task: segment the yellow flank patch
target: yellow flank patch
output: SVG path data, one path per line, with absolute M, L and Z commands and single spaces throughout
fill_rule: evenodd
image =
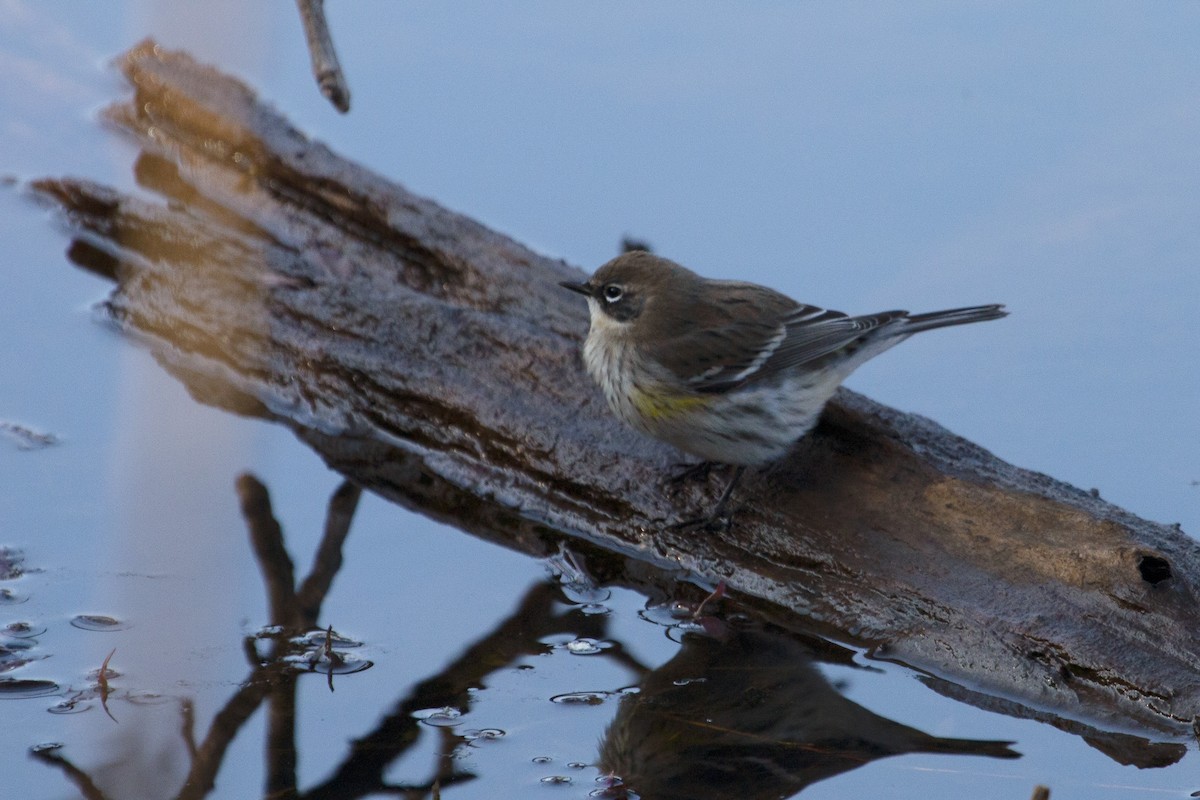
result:
M 653 419 L 662 419 L 672 417 L 705 407 L 711 402 L 711 398 L 701 395 L 686 395 L 670 396 L 635 390 L 632 395 L 633 404 L 641 416 Z

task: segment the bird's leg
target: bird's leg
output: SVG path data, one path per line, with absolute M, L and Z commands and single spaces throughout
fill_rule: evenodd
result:
M 745 465 L 740 465 L 736 467 L 730 480 L 719 499 L 714 509 L 710 515 L 711 520 L 721 519 L 725 517 L 725 509 L 734 489 L 739 483 L 744 474 L 746 469 Z
M 717 462 L 710 461 L 702 461 L 694 464 L 681 463 L 674 465 L 679 471 L 667 478 L 667 484 L 678 485 L 691 481 L 706 481 Z
M 726 486 L 712 511 L 707 516 L 693 519 L 674 524 L 671 528 L 680 530 L 692 528 L 702 528 L 710 530 L 717 530 L 727 528 L 732 520 L 726 515 L 726 507 L 735 488 L 739 483 L 744 474 L 746 469 L 745 465 L 739 465 L 735 469 L 729 482 Z
M 710 461 L 703 461 L 689 465 L 684 463 L 674 465 L 676 472 L 665 479 L 662 486 L 668 496 L 675 497 L 684 489 L 685 485 L 693 481 L 700 482 L 706 482 L 717 463 Z

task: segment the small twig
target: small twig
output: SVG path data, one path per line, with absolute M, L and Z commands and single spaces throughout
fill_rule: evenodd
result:
M 332 625 L 329 625 L 326 631 L 326 636 L 324 646 L 324 654 L 328 664 L 327 677 L 327 684 L 330 692 L 334 692 L 333 680 L 335 661 L 336 655 L 332 646 L 333 637 L 334 635 Z
M 726 584 L 724 580 L 721 580 L 710 594 L 704 598 L 694 611 L 692 615 L 694 619 L 701 617 L 705 606 L 712 602 L 723 598 L 726 593 Z
M 324 12 L 324 0 L 297 0 L 297 4 L 304 27 L 314 76 L 321 92 L 340 113 L 348 112 L 350 104 L 350 92 L 338 60 Z
M 115 648 L 104 658 L 98 674 L 98 682 L 100 702 L 104 711 L 115 723 L 119 723 L 113 715 L 107 705 L 107 700 L 111 690 L 108 681 L 108 667 L 110 660 L 115 653 Z

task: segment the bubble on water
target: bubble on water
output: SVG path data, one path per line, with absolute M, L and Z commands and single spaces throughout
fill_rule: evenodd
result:
M 580 612 L 586 615 L 601 615 L 610 614 L 611 610 L 608 606 L 598 603 L 587 603 L 579 607 Z
M 412 716 L 425 724 L 437 727 L 451 727 L 461 724 L 462 711 L 453 707 L 447 707 L 425 709 L 414 712 Z
M 532 763 L 537 764 L 547 764 L 553 762 L 553 758 L 549 756 L 536 756 L 531 759 Z
M 608 696 L 608 692 L 598 691 L 591 692 L 585 691 L 573 692 L 556 695 L 550 698 L 551 702 L 566 705 L 579 705 L 594 706 L 603 704 Z
M 599 653 L 613 646 L 609 643 L 603 642 L 584 637 L 566 643 L 565 647 L 568 652 L 574 655 L 591 655 Z
M 128 623 L 110 616 L 104 615 L 80 614 L 69 620 L 72 626 L 82 630 L 98 632 L 108 632 L 125 630 L 132 626 Z
M 93 705 L 92 702 L 83 700 L 79 698 L 73 699 L 66 699 L 52 705 L 47 710 L 49 713 L 57 715 L 66 715 L 80 713 L 90 710 Z
M 289 654 L 283 657 L 283 661 L 299 671 L 322 674 L 347 675 L 364 671 L 374 666 L 373 661 L 352 656 L 337 652 L 333 658 L 326 656 L 323 651 L 308 651 L 306 652 Z
M 572 779 L 570 777 L 563 775 L 552 775 L 541 778 L 540 783 L 548 785 L 568 785 L 572 783 Z
M 678 624 L 682 621 L 691 619 L 695 612 L 695 606 L 679 601 L 672 601 L 664 603 L 650 605 L 639 612 L 639 616 L 646 621 L 663 626 L 673 626 Z
M 603 588 L 584 582 L 562 582 L 561 588 L 565 597 L 570 601 L 577 604 L 597 604 L 602 603 L 611 597 L 611 590 Z
M 583 762 L 574 761 L 572 762 L 568 762 L 567 766 L 568 768 L 580 770 L 588 768 L 590 765 Z
M 326 630 L 313 630 L 293 641 L 304 646 L 313 647 L 352 648 L 361 647 L 363 643 L 335 633 L 331 637 Z
M 0 699 L 21 699 L 46 696 L 58 693 L 60 689 L 59 685 L 50 680 L 5 678 L 0 680 Z
M 5 588 L 0 588 L 0 605 L 14 605 L 23 603 L 27 601 L 28 597 L 20 594 L 7 587 Z
M 462 732 L 461 736 L 470 743 L 474 743 L 478 741 L 494 741 L 502 738 L 507 735 L 504 730 L 496 728 L 489 728 L 485 729 L 474 729 Z
M 0 630 L 0 634 L 19 639 L 29 639 L 40 635 L 46 632 L 45 626 L 36 626 L 31 623 L 21 621 L 10 623 Z
M 588 797 L 593 798 L 600 798 L 603 800 L 641 800 L 641 795 L 629 789 L 622 783 L 618 779 L 616 782 L 601 788 L 589 792 Z M 610 778 L 596 779 L 599 780 L 612 781 L 615 779 Z
M 682 643 L 684 636 L 689 633 L 702 633 L 704 630 L 703 626 L 698 623 L 694 623 L 688 622 L 675 625 L 670 628 L 665 632 L 668 639 L 677 643 Z
M 338 653 L 338 657 L 331 660 L 323 656 L 315 666 L 313 670 L 322 674 L 347 675 L 358 673 L 373 667 L 373 661 L 345 655 Z
M 610 773 L 597 776 L 593 781 L 601 787 L 590 791 L 587 797 L 598 798 L 606 798 L 610 800 L 641 800 L 641 796 L 628 788 L 619 776 Z

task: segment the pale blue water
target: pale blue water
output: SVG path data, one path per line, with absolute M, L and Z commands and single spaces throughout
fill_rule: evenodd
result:
M 542 250 L 590 269 L 612 256 L 625 233 L 708 275 L 763 281 L 801 299 L 855 312 L 1007 302 L 1013 315 L 1002 322 L 919 338 L 866 367 L 849 384 L 879 400 L 928 416 L 1012 461 L 1100 492 L 1139 515 L 1200 531 L 1200 373 L 1196 368 L 1200 184 L 1200 7 L 1192 3 L 833 4 L 330 3 L 329 13 L 353 95 L 351 115 L 339 117 L 314 90 L 293 3 L 86 3 L 15 0 L 0 4 L 0 174 L 26 179 L 72 173 L 133 190 L 131 149 L 97 125 L 96 110 L 125 91 L 105 62 L 149 34 L 241 76 L 300 126 L 345 155 Z M 178 738 L 177 697 L 194 698 L 200 731 L 247 673 L 239 638 L 265 622 L 265 602 L 232 491 L 235 475 L 250 469 L 268 483 L 296 561 L 307 566 L 336 477 L 287 432 L 198 405 L 149 356 L 95 320 L 90 308 L 107 287 L 66 263 L 64 235 L 15 188 L 1 189 L 0 418 L 62 437 L 59 446 L 27 452 L 0 436 L 0 543 L 22 549 L 33 572 L 11 585 L 25 603 L 0 607 L 0 624 L 26 619 L 46 627 L 35 662 L 16 674 L 82 687 L 112 648 L 121 686 L 174 698 L 155 706 L 112 700 L 115 723 L 99 711 L 51 716 L 47 699 L 0 700 L 1 794 L 48 800 L 79 795 L 60 773 L 25 756 L 30 745 L 53 740 L 116 797 L 173 796 L 187 757 Z M 332 696 L 318 679 L 301 682 L 300 784 L 320 782 L 393 702 L 492 629 L 547 572 L 540 564 L 369 497 L 360 506 L 342 573 L 322 617 L 363 642 L 373 669 L 340 680 Z M 1016 739 L 1020 762 L 913 755 L 877 762 L 810 787 L 806 797 L 1024 798 L 1041 782 L 1061 798 L 1184 797 L 1199 787 L 1194 753 L 1165 771 L 1122 767 L 1067 733 L 962 706 L 927 690 L 900 668 L 877 674 L 826 667 L 829 678 L 848 680 L 848 696 L 878 713 L 941 736 Z M 635 680 L 620 666 L 555 650 L 479 689 L 468 725 L 505 729 L 506 737 L 474 747 L 464 764 L 483 777 L 442 792 L 448 798 L 587 795 L 595 769 L 578 770 L 570 787 L 542 787 L 538 779 L 575 760 L 589 764 L 614 704 L 568 709 L 547 699 L 562 692 L 622 688 Z M 676 650 L 660 629 L 636 617 L 644 599 L 622 590 L 611 598 L 611 634 L 646 665 L 664 663 Z M 237 737 L 213 797 L 241 798 L 261 792 L 262 716 Z M 114 614 L 132 625 L 118 634 L 80 631 L 67 623 L 77 613 Z M 425 778 L 434 737 L 389 773 L 398 783 Z

